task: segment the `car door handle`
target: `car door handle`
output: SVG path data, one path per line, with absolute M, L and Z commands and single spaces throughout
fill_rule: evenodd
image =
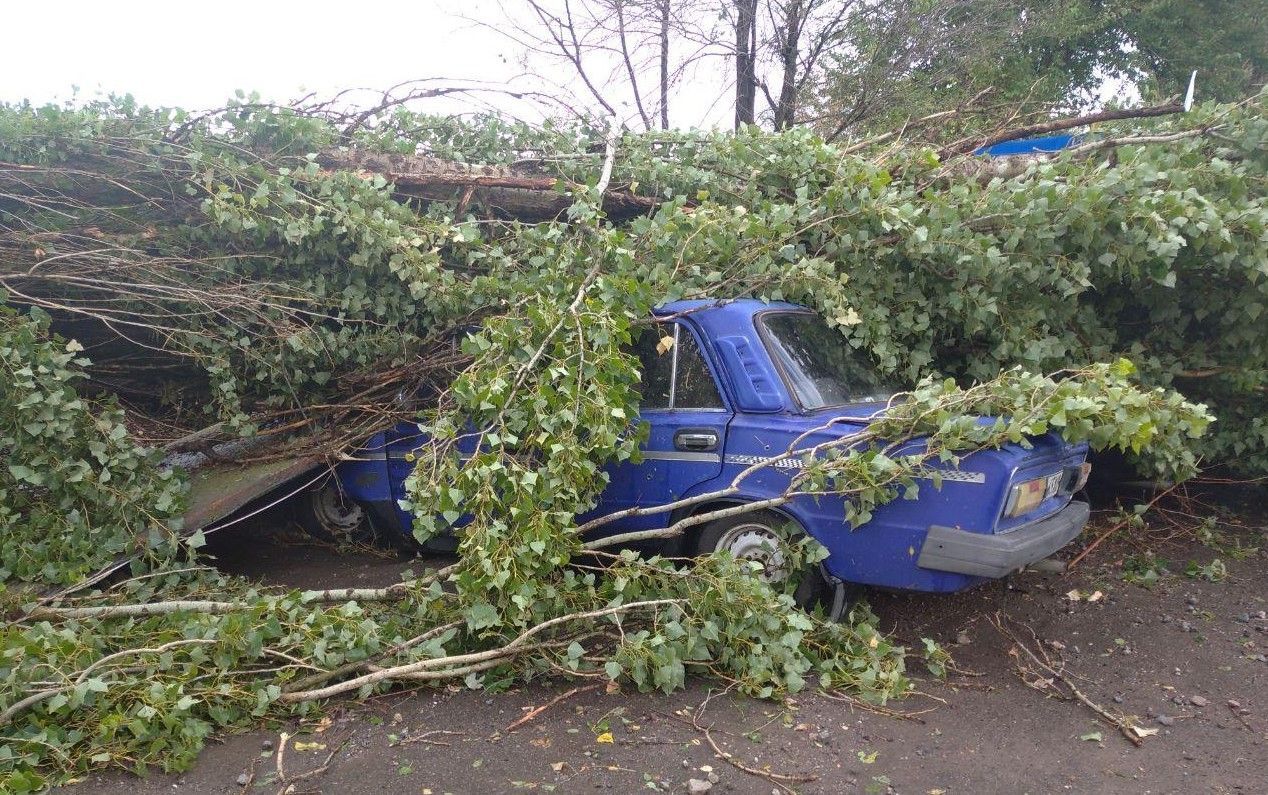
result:
M 674 435 L 674 445 L 677 450 L 703 452 L 717 450 L 719 439 L 718 433 L 711 429 L 688 428 L 679 430 Z

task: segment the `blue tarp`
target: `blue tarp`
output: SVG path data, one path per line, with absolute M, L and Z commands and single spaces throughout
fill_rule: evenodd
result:
M 1075 134 L 1065 134 L 1008 141 L 977 149 L 973 154 L 991 156 L 995 157 L 1004 156 L 1056 152 L 1069 147 L 1077 145 L 1083 141 L 1083 136 Z

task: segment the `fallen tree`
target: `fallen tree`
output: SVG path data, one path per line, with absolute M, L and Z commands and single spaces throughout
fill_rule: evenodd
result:
M 16 306 L 39 305 L 54 315 L 54 330 L 92 344 L 91 385 L 123 399 L 140 440 L 167 446 L 193 434 L 201 442 L 324 423 L 351 429 L 328 445 L 334 451 L 377 422 L 401 389 L 441 389 L 462 365 L 447 331 L 471 325 L 494 307 L 520 306 L 560 264 L 555 239 L 572 235 L 568 208 L 596 182 L 603 162 L 603 131 L 552 127 L 535 130 L 494 120 L 443 124 L 401 110 L 371 124 L 356 114 L 351 132 L 321 115 L 243 104 L 209 116 L 101 105 L 76 111 L 11 108 L 0 118 L 0 286 Z M 966 179 L 965 167 L 995 173 L 980 157 L 937 157 L 892 135 L 837 148 L 806 132 L 621 136 L 601 208 L 633 256 L 634 279 L 673 294 L 777 294 L 807 302 L 837 322 L 849 342 L 872 353 L 878 368 L 910 380 L 930 372 L 974 380 L 1018 363 L 1039 371 L 1123 354 L 1138 359 L 1145 382 L 1176 387 L 1213 405 L 1223 421 L 1199 449 L 1207 464 L 1228 464 L 1252 474 L 1268 468 L 1268 428 L 1260 411 L 1265 384 L 1264 109 L 1256 103 L 1206 109 L 1142 126 L 1107 129 L 1068 156 L 1032 163 L 1006 180 Z M 972 148 L 958 140 L 946 152 Z
M 1163 144 L 1108 146 L 1119 162 L 1073 157 L 1038 163 L 1011 180 L 966 180 L 931 150 L 884 139 L 848 155 L 805 132 L 635 136 L 575 130 L 427 125 L 404 111 L 351 130 L 294 109 L 243 106 L 200 117 L 118 104 L 69 109 L 4 108 L 0 115 L 0 289 L 10 307 L 0 315 L 0 445 L 10 460 L 0 479 L 8 668 L 0 669 L 0 787 L 21 793 L 95 766 L 185 765 L 208 733 L 339 694 L 454 678 L 490 688 L 539 673 L 600 677 L 671 689 L 692 669 L 725 677 L 757 696 L 820 685 L 879 701 L 905 692 L 904 657 L 860 607 L 841 625 L 796 610 L 788 582 L 776 592 L 726 556 L 701 561 L 689 575 L 672 562 L 607 551 L 630 538 L 595 540 L 575 522 L 605 485 L 601 464 L 634 452 L 637 369 L 622 347 L 655 304 L 678 297 L 749 294 L 800 300 L 819 309 L 882 369 L 911 379 L 935 369 L 965 382 L 925 381 L 868 432 L 831 449 L 786 451 L 811 460 L 789 489 L 847 495 L 861 511 L 909 491 L 929 455 L 954 457 L 1061 426 L 1070 439 L 1144 454 L 1159 474 L 1181 478 L 1196 469 L 1198 453 L 1238 453 L 1244 467 L 1262 464 L 1264 336 L 1254 322 L 1264 298 L 1263 107 L 1209 108 L 1169 125 L 1196 132 Z M 380 592 L 263 593 L 187 562 L 194 540 L 180 536 L 182 482 L 149 448 L 196 449 L 237 435 L 274 440 L 273 455 L 299 435 L 331 453 L 395 418 L 417 418 L 436 439 L 408 484 L 423 535 L 470 513 L 459 564 Z M 529 190 L 501 169 L 430 183 L 420 199 L 365 165 L 420 151 L 470 163 L 532 161 L 530 178 L 568 201 L 563 213 L 531 223 L 509 218 L 494 190 Z M 128 579 L 38 599 L 24 584 L 75 583 L 120 551 L 141 551 Z M 1234 434 L 1194 448 L 1210 416 L 1161 384 L 1208 370 L 1197 382 Z M 1087 366 L 1047 378 L 1004 367 L 1050 371 L 1123 353 L 1140 359 L 1140 387 L 1129 364 Z M 448 444 L 468 427 L 485 435 L 487 453 L 460 461 Z M 874 442 L 928 438 L 923 455 L 893 456 Z M 795 559 L 809 563 L 823 552 L 807 542 L 793 545 Z M 991 426 L 964 421 L 978 413 L 1006 418 Z

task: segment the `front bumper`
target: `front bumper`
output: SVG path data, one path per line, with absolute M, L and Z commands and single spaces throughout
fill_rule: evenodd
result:
M 950 527 L 934 525 L 930 527 L 917 562 L 920 568 L 978 576 L 1000 578 L 1021 567 L 1046 557 L 1063 547 L 1079 534 L 1088 521 L 1090 510 L 1086 502 L 1074 501 L 1051 516 L 998 535 L 972 532 Z

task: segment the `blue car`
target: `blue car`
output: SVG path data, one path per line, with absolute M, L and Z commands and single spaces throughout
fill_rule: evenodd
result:
M 580 521 L 636 507 L 649 508 L 727 488 L 740 472 L 776 458 L 741 481 L 740 493 L 678 511 L 641 514 L 604 526 L 605 533 L 663 528 L 691 513 L 780 496 L 801 462 L 798 457 L 779 458 L 799 436 L 804 447 L 864 428 L 893 392 L 818 314 L 795 304 L 738 300 L 677 302 L 656 310 L 661 322 L 647 328 L 634 345 L 642 366 L 641 420 L 650 426 L 641 461 L 609 465 L 610 483 L 595 509 Z M 928 483 L 914 500 L 896 500 L 876 509 L 868 523 L 851 528 L 841 497 L 799 497 L 776 508 L 736 515 L 693 526 L 667 550 L 678 555 L 724 551 L 762 563 L 762 576 L 775 581 L 785 576 L 779 532 L 788 525 L 817 539 L 830 553 L 821 566 L 822 584 L 838 595 L 851 584 L 935 592 L 957 591 L 1009 573 L 1052 554 L 1078 535 L 1090 515 L 1087 504 L 1073 498 L 1088 479 L 1087 447 L 1051 434 L 1031 439 L 1031 446 L 1010 445 L 965 456 L 958 469 L 941 470 L 941 488 Z M 398 506 L 415 452 L 424 443 L 415 424 L 406 423 L 372 436 L 355 456 L 336 469 L 336 480 L 307 496 L 310 516 L 330 530 L 355 526 L 367 515 L 378 530 L 411 540 L 412 516 Z

